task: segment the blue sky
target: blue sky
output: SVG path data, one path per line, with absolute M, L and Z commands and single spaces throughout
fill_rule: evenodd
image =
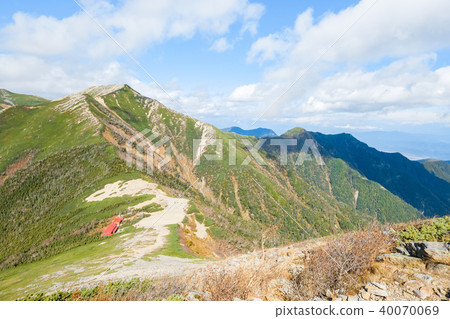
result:
M 450 29 L 449 2 L 443 0 L 421 1 L 389 0 L 335 1 L 264 1 L 224 0 L 217 2 L 202 0 L 184 1 L 176 0 L 154 1 L 135 0 L 123 1 L 104 1 L 82 0 L 78 1 L 145 69 L 164 88 L 164 92 L 72 1 L 44 1 L 17 1 L 0 3 L 0 87 L 17 92 L 35 94 L 54 99 L 94 85 L 117 83 L 127 83 L 143 94 L 159 100 L 170 107 L 220 127 L 236 125 L 246 128 L 269 127 L 280 133 L 296 125 L 326 133 L 378 131 L 395 131 L 429 134 L 450 146 Z

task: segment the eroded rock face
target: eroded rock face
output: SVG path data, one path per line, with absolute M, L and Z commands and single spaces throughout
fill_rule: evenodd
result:
M 404 246 L 408 252 L 410 256 L 417 257 L 422 259 L 444 264 L 450 265 L 450 243 L 446 242 L 412 242 L 410 243 L 405 243 Z

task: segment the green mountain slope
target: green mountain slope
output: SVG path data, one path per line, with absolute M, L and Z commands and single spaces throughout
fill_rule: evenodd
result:
M 429 160 L 421 161 L 421 162 L 426 169 L 431 173 L 437 177 L 442 179 L 450 183 L 450 163 L 443 161 L 442 161 L 430 159 Z
M 50 154 L 80 145 L 89 145 L 95 143 L 104 142 L 99 133 L 101 126 L 95 118 L 90 115 L 86 116 L 83 109 L 77 108 L 70 112 L 60 112 L 58 108 L 64 106 L 64 101 L 57 101 L 44 104 L 37 107 L 31 108 L 24 106 L 18 106 L 7 110 L 0 114 L 0 172 L 4 171 L 8 165 L 18 161 L 28 152 L 37 151 L 36 160 L 43 159 Z
M 322 151 L 321 153 L 325 165 L 319 166 L 315 160 L 305 161 L 303 165 L 293 165 L 292 162 L 299 157 L 302 147 L 308 139 L 312 141 L 320 147 L 312 134 L 301 128 L 295 128 L 283 134 L 282 138 L 289 138 L 297 140 L 297 146 L 288 147 L 288 152 L 292 159 L 291 164 L 298 171 L 298 175 L 309 184 L 330 196 L 341 205 L 345 205 L 347 214 L 353 213 L 354 217 L 368 215 L 373 219 L 383 222 L 395 222 L 417 218 L 417 210 L 412 207 L 377 183 L 367 179 L 341 159 L 331 157 Z M 265 149 L 270 153 L 274 153 L 278 157 L 279 149 L 273 147 L 269 147 Z M 310 196 L 310 192 L 306 196 Z
M 126 85 L 116 86 L 94 87 L 59 100 L 45 103 L 33 108 L 17 106 L 0 113 L 0 202 L 2 220 L 11 221 L 1 225 L 0 230 L 9 243 L 0 248 L 0 267 L 4 268 L 44 258 L 98 239 L 99 233 L 110 217 L 121 212 L 138 198 L 126 198 L 87 204 L 84 200 L 89 193 L 107 183 L 128 176 L 147 178 L 200 204 L 203 212 L 213 225 L 208 231 L 213 238 L 237 249 L 248 250 L 260 245 L 262 230 L 274 225 L 278 227 L 276 236 L 270 239 L 267 245 L 276 245 L 315 236 L 330 234 L 364 225 L 373 221 L 388 222 L 404 221 L 419 218 L 419 212 L 408 204 L 359 172 L 345 161 L 326 153 L 324 166 L 314 161 L 305 161 L 303 165 L 295 165 L 305 138 L 316 138 L 303 130 L 295 130 L 281 138 L 294 137 L 299 144 L 289 149 L 287 166 L 279 163 L 279 148 L 270 147 L 270 139 L 267 139 L 260 153 L 264 163 L 255 162 L 243 138 L 169 109 L 157 101 L 143 96 Z M 152 172 L 142 172 L 126 165 L 128 141 L 145 129 L 150 130 L 142 140 L 153 144 L 167 136 L 169 140 L 156 151 L 155 164 L 162 164 L 164 159 L 170 156 L 170 161 Z M 222 140 L 223 148 L 221 153 L 212 145 L 198 146 L 194 140 L 216 138 Z M 133 143 L 132 148 L 133 157 L 145 159 L 145 151 Z M 207 156 L 222 154 L 221 160 L 207 160 Z M 248 136 L 248 141 L 254 146 L 260 140 Z M 236 163 L 230 162 L 230 155 L 235 153 Z
M 319 133 L 310 133 L 320 145 L 325 153 L 332 157 L 340 158 L 364 176 L 369 179 L 377 182 L 394 194 L 398 196 L 411 205 L 421 211 L 427 216 L 441 215 L 441 216 L 450 214 L 450 183 L 438 178 L 426 170 L 422 164 L 410 160 L 398 153 L 386 153 L 378 151 L 357 140 L 352 136 L 348 134 L 327 135 Z
M 4 89 L 0 89 L 0 107 L 4 109 L 4 108 L 8 108 L 8 106 L 14 106 L 23 105 L 32 106 L 44 103 L 49 101 L 49 100 L 37 96 L 21 94 L 14 93 Z

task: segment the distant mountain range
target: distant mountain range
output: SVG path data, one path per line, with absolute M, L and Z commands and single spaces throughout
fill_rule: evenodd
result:
M 236 133 L 242 135 L 248 136 L 263 137 L 276 137 L 277 135 L 273 130 L 266 128 L 260 128 L 248 130 L 245 130 L 239 127 L 233 126 L 234 127 L 224 128 L 221 130 L 224 132 L 229 132 Z

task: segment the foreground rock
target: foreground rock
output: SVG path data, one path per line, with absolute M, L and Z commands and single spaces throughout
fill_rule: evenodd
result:
M 450 265 L 450 243 L 446 242 L 410 242 L 403 245 L 407 251 L 409 255 L 415 257 L 420 258 L 425 260 L 443 264 Z

